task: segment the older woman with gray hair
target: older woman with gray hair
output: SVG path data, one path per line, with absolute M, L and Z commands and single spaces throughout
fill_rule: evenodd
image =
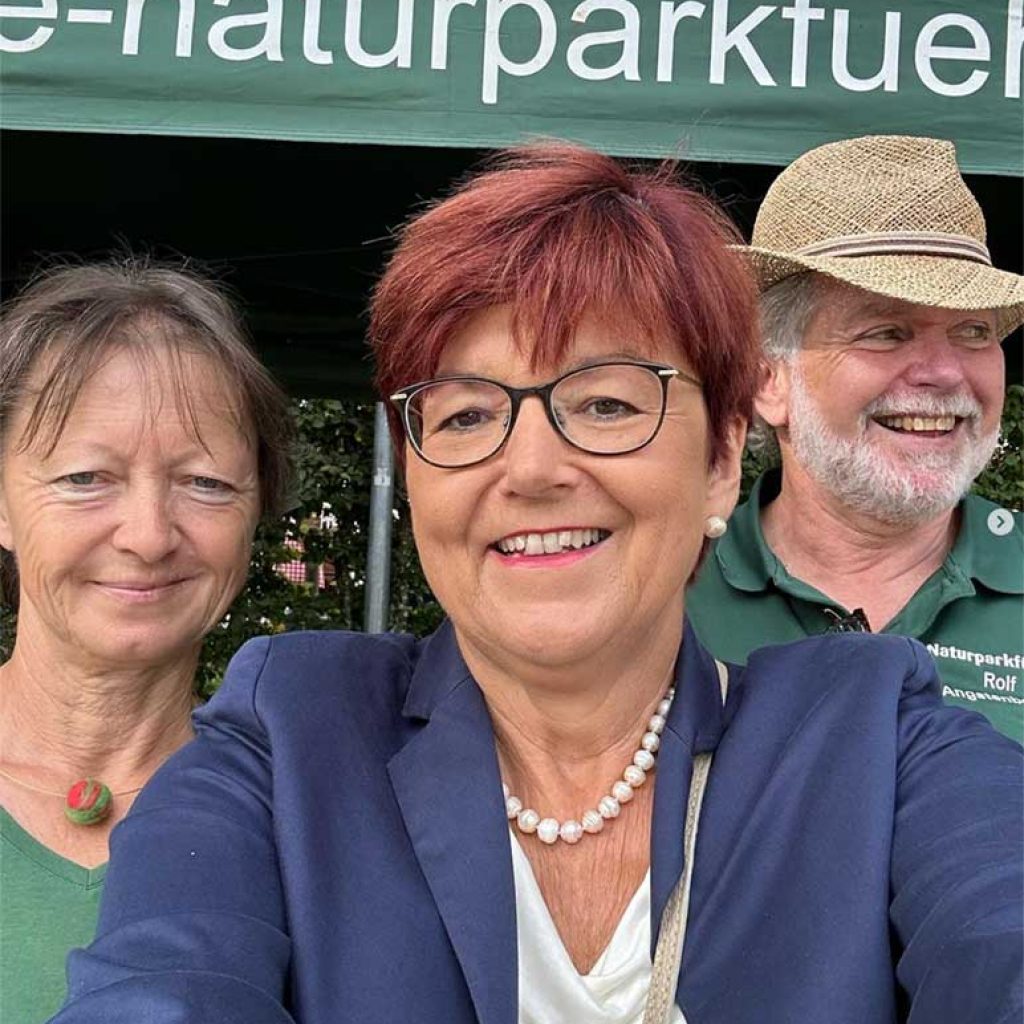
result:
M 246 578 L 252 534 L 261 515 L 279 510 L 290 477 L 288 416 L 284 396 L 248 347 L 237 313 L 221 291 L 196 274 L 129 258 L 123 262 L 65 267 L 46 273 L 7 306 L 0 320 L 0 545 L 5 563 L 5 599 L 19 609 L 13 654 L 0 668 L 0 1017 L 12 1024 L 40 1020 L 58 1008 L 64 992 L 64 960 L 68 949 L 92 937 L 112 830 L 158 765 L 192 737 L 193 683 L 203 636 L 219 622 Z

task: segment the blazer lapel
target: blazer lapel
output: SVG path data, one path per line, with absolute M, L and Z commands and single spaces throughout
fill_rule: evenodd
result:
M 684 632 L 684 642 L 677 661 L 675 681 L 676 696 L 662 737 L 658 755 L 651 842 L 651 912 L 652 956 L 655 947 L 665 905 L 682 871 L 684 826 L 694 754 L 715 750 L 720 740 L 725 722 L 717 670 L 710 654 L 700 645 L 687 622 Z
M 450 627 L 445 627 L 432 641 L 414 673 L 404 713 L 411 717 L 427 717 L 426 725 L 389 761 L 388 771 L 412 845 L 437 906 L 469 988 L 480 1024 L 515 1024 L 517 1017 L 517 944 L 514 885 L 509 836 L 491 722 L 482 695 L 458 653 Z
M 480 1024 L 516 1024 L 518 1011 L 515 895 L 510 844 L 492 727 L 483 698 L 459 653 L 452 629 L 447 623 L 429 642 L 415 670 L 404 710 L 405 716 L 425 722 L 388 764 L 389 775 L 410 839 L 466 979 Z M 685 811 L 694 754 L 716 748 L 725 723 L 715 663 L 687 625 L 676 669 L 676 695 L 659 751 L 652 837 L 652 953 L 656 942 L 664 906 L 682 870 Z
M 652 956 L 656 944 L 664 907 L 683 869 L 683 838 L 687 797 L 692 768 L 690 744 L 667 726 L 662 735 L 658 754 L 651 838 L 651 944 Z

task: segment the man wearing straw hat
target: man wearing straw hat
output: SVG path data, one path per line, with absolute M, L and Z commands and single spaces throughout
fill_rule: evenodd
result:
M 946 700 L 984 712 L 998 728 L 1019 741 L 1024 733 L 1024 537 L 1021 516 L 966 492 L 996 450 L 1005 385 L 1001 340 L 1024 321 L 1024 278 L 991 267 L 982 212 L 959 174 L 952 143 L 924 138 L 875 136 L 823 145 L 794 161 L 770 187 L 757 217 L 749 258 L 761 285 L 766 377 L 756 403 L 758 415 L 777 437 L 783 467 L 762 476 L 707 559 L 686 604 L 700 638 L 719 658 L 742 662 L 757 646 L 829 631 L 867 628 L 915 637 L 927 646 L 939 666 Z

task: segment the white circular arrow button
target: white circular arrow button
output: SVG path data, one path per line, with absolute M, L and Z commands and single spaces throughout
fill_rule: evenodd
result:
M 1003 536 L 1009 534 L 1013 529 L 1014 525 L 1012 513 L 1006 509 L 1000 508 L 996 508 L 989 515 L 987 519 L 987 526 L 991 533 L 997 536 Z

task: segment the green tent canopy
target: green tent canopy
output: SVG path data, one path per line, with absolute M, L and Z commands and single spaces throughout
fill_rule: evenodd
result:
M 527 133 L 574 138 L 613 153 L 654 156 L 684 152 L 690 159 L 777 164 L 829 139 L 869 133 L 934 133 L 956 139 L 966 171 L 1020 175 L 1023 134 L 1021 111 L 1022 0 L 863 0 L 847 8 L 829 0 L 793 0 L 787 5 L 761 5 L 745 0 L 668 0 L 203 0 L 38 0 L 34 3 L 0 5 L 4 127 L 36 129 L 218 136 L 430 146 L 491 147 L 518 141 Z

